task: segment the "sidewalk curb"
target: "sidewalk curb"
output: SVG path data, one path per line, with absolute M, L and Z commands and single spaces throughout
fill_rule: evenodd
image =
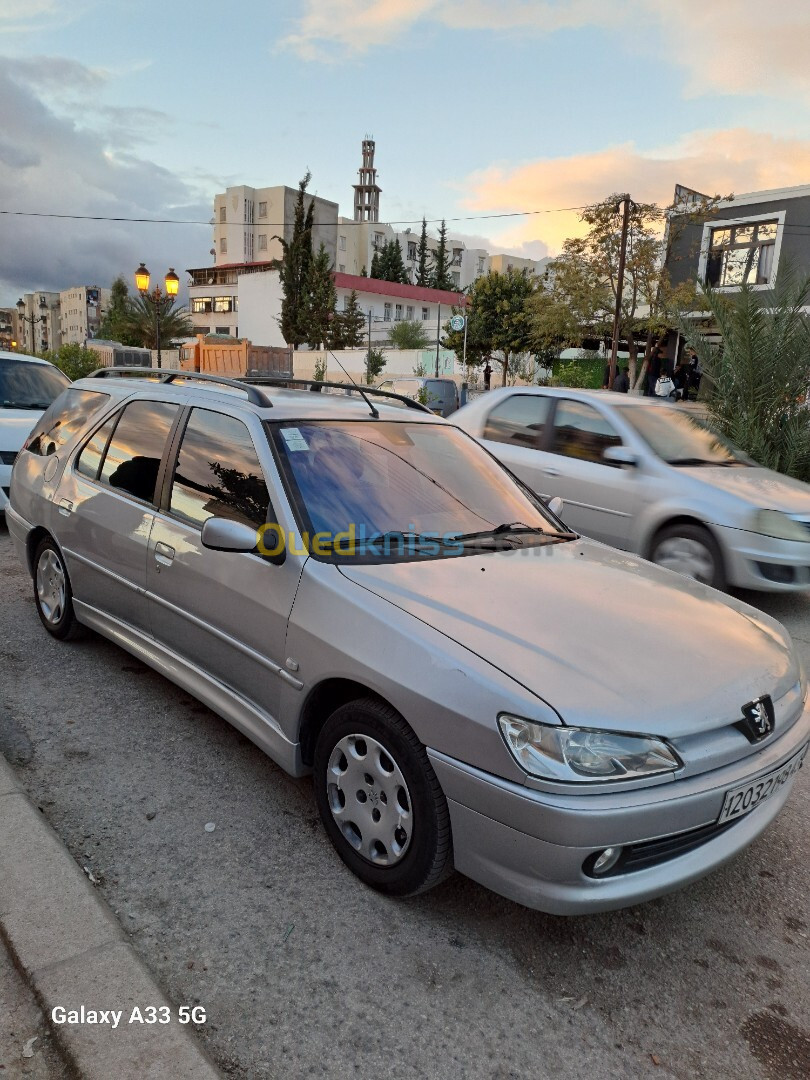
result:
M 36 806 L 31 802 L 10 766 L 0 754 L 0 936 L 44 1012 L 58 1046 L 76 1075 L 84 1080 L 170 1080 L 216 1080 L 222 1076 L 195 1037 L 191 1026 L 180 1025 L 176 1010 L 136 954 L 115 917 Z M 69 1009 L 123 1010 L 119 1026 L 55 1023 L 50 1013 L 57 1004 Z M 136 1007 L 171 1007 L 170 1024 L 128 1024 L 129 1013 Z

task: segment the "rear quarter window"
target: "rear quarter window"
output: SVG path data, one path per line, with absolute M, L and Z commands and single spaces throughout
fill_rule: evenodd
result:
M 80 433 L 88 423 L 109 401 L 109 395 L 94 391 L 69 388 L 56 398 L 34 427 L 25 448 L 31 453 L 42 456 L 58 453 L 60 448 Z

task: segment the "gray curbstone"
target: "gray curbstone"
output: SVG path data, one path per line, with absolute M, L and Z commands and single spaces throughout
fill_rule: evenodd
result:
M 171 1004 L 129 944 L 115 917 L 42 815 L 25 794 L 12 769 L 0 755 L 0 935 L 40 1003 L 59 1044 L 77 1075 L 86 1080 L 165 1080 L 214 1080 L 221 1075 L 194 1036 L 193 1025 L 180 1025 L 177 1008 Z M 69 1010 L 122 1010 L 119 1026 L 113 1029 L 110 1024 L 57 1024 L 50 1013 L 56 1005 Z M 169 1009 L 170 1023 L 128 1023 L 135 1005 L 143 1012 L 149 1007 Z

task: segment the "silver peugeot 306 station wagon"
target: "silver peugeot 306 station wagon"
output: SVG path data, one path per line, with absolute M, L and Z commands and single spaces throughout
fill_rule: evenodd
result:
M 769 825 L 786 801 L 810 740 L 805 680 L 789 636 L 777 621 L 694 580 L 577 535 L 472 437 L 409 400 L 362 389 L 310 389 L 152 372 L 146 378 L 89 376 L 67 388 L 38 423 L 14 465 L 7 523 L 33 579 L 38 614 L 50 635 L 65 640 L 90 626 L 186 689 L 241 730 L 293 776 L 311 773 L 323 825 L 343 861 L 364 882 L 390 895 L 412 895 L 438 884 L 453 868 L 521 904 L 559 914 L 596 912 L 650 899 L 700 878 L 745 848 Z M 661 671 L 688 671 L 689 678 L 661 679 Z

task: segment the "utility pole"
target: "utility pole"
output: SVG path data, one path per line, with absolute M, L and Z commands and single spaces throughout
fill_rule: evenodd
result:
M 441 317 L 441 303 L 438 304 L 437 327 L 436 360 L 435 363 L 435 377 L 439 378 L 439 359 L 440 339 Z
M 632 202 L 630 195 L 626 193 L 622 199 L 623 211 L 619 259 L 617 274 L 616 297 L 613 326 L 609 378 L 608 387 L 612 389 L 616 374 L 618 343 L 621 319 L 621 308 L 626 257 L 626 251 L 630 209 Z
M 368 355 L 367 364 L 366 381 L 367 385 L 370 385 L 371 360 L 371 342 L 372 320 L 372 309 L 369 307 L 368 316 Z

